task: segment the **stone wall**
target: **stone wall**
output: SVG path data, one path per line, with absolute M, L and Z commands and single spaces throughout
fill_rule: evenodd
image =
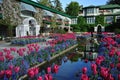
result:
M 20 16 L 20 2 L 16 0 L 3 0 L 2 8 L 3 12 L 3 19 L 7 19 L 8 21 L 8 23 L 10 23 L 14 25 L 16 25 L 21 24 L 22 20 L 22 18 Z

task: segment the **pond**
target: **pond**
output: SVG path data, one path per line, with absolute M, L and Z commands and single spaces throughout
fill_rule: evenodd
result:
M 52 66 L 55 64 L 59 65 L 59 68 L 58 73 L 51 73 L 51 74 L 53 78 L 53 80 L 80 80 L 80 77 L 82 73 L 82 69 L 83 67 L 87 67 L 87 69 L 90 69 L 87 73 L 88 75 L 91 74 L 91 66 L 90 67 L 91 63 L 89 60 L 88 62 L 83 59 L 81 54 L 78 54 L 73 50 L 63 55 L 58 57 L 50 62 L 48 62 L 48 63 L 44 65 L 45 66 L 40 68 L 45 70 L 46 70 L 46 69 L 47 67 Z M 47 73 L 47 71 L 44 72 L 46 73 L 42 73 L 44 74 Z

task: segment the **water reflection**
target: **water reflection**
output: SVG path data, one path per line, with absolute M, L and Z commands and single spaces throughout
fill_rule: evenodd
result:
M 89 66 L 86 68 L 90 69 L 90 66 L 88 65 L 92 64 L 88 61 L 87 63 L 83 60 L 82 59 L 81 55 L 78 54 L 74 52 L 70 52 L 66 53 L 66 54 L 56 58 L 57 59 L 55 59 L 51 61 L 46 63 L 48 64 L 44 65 L 45 66 L 41 68 L 44 69 L 45 69 L 50 66 L 53 67 L 54 63 L 55 64 L 59 65 L 59 69 L 58 73 L 54 74 L 56 73 L 52 73 L 52 75 L 54 79 L 52 80 L 80 80 L 81 72 L 82 72 L 81 69 L 86 66 Z M 89 74 L 90 74 L 90 72 L 86 72 Z M 46 69 L 45 72 L 46 73 L 47 73 Z

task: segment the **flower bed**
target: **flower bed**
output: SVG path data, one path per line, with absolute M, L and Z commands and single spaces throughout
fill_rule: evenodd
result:
M 70 35 L 68 36 L 68 35 L 62 39 L 59 39 L 62 40 L 66 40 L 59 43 L 58 43 L 59 41 L 60 40 L 54 41 L 52 42 L 54 43 L 50 42 L 51 47 L 50 45 L 50 47 L 46 47 L 45 49 L 40 49 L 40 45 L 36 44 L 29 44 L 28 43 L 27 48 L 20 48 L 18 49 L 14 48 L 6 49 L 8 48 L 3 49 L 0 53 L 0 79 L 7 79 L 12 80 L 17 79 L 21 76 L 26 74 L 26 73 L 30 71 L 28 70 L 29 68 L 42 62 L 47 60 L 48 61 L 55 55 L 64 50 L 76 44 L 77 43 L 75 39 L 74 41 L 72 34 Z M 38 70 L 37 68 L 36 71 Z M 67 38 L 69 37 L 69 39 Z
M 24 45 L 34 43 L 42 42 L 47 41 L 43 38 L 37 37 L 32 37 L 26 36 L 28 37 L 23 37 L 11 40 L 11 44 L 14 45 Z

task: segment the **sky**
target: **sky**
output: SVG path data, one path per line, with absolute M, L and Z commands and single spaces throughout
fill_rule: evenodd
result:
M 63 9 L 65 9 L 65 8 L 71 1 L 75 1 L 79 3 L 79 5 L 83 5 L 83 7 L 85 7 L 91 5 L 96 5 L 94 6 L 102 5 L 107 4 L 105 3 L 109 0 L 60 0 L 60 1 L 62 4 Z M 32 0 L 35 1 L 37 0 Z

